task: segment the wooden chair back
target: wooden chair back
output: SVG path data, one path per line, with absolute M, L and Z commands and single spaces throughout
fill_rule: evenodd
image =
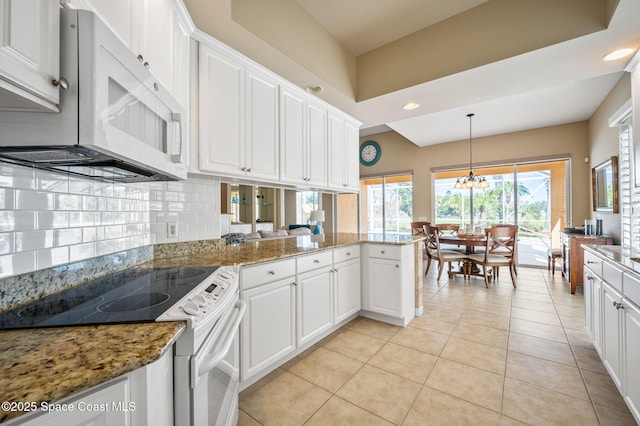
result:
M 518 230 L 516 226 L 511 225 L 509 226 L 497 226 L 485 229 L 485 233 L 487 238 L 486 245 L 485 257 L 492 254 L 504 256 L 510 258 L 511 263 L 515 262 L 515 256 L 517 233 Z
M 412 235 L 426 235 L 424 230 L 424 226 L 426 225 L 430 225 L 430 222 L 426 221 L 417 221 L 415 222 L 411 222 L 410 227 L 411 225 L 411 229 Z
M 459 230 L 460 225 L 458 224 L 437 224 L 437 226 L 439 230 L 440 235 L 444 235 L 446 234 L 451 235 L 455 235 Z

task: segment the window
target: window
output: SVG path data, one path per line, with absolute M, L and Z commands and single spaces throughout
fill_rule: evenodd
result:
M 568 209 L 568 194 L 567 180 L 568 160 L 546 162 L 520 163 L 504 166 L 487 167 L 474 169 L 475 174 L 485 177 L 490 184 L 490 188 L 457 190 L 453 188 L 456 179 L 465 172 L 455 171 L 434 172 L 435 216 L 434 223 L 458 223 L 463 228 L 470 226 L 483 228 L 496 223 L 506 223 L 519 225 L 518 264 L 538 266 L 546 266 L 546 252 L 549 247 L 559 247 L 559 234 L 565 226 Z
M 360 210 L 361 218 L 360 222 L 362 231 L 369 233 L 386 234 L 411 234 L 410 224 L 413 216 L 413 190 L 411 173 L 401 175 L 389 175 L 378 177 L 366 178 L 361 180 Z

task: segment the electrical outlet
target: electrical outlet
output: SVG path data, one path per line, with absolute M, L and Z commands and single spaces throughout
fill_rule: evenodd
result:
M 167 225 L 167 238 L 177 238 L 178 234 L 177 223 L 175 222 L 168 222 Z

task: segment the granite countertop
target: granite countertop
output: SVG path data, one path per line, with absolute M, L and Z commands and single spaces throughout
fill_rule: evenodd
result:
M 285 238 L 262 241 L 258 240 L 239 244 L 233 244 L 219 250 L 204 250 L 179 256 L 163 257 L 152 262 L 155 267 L 171 267 L 187 265 L 194 266 L 219 265 L 234 266 L 240 266 L 266 262 L 332 248 L 348 245 L 363 243 L 405 245 L 424 240 L 424 236 L 403 235 L 399 236 L 384 236 L 380 234 L 357 234 L 340 233 L 336 234 L 307 235 L 294 238 Z
M 186 327 L 184 322 L 121 324 L 94 326 L 66 327 L 0 331 L 0 401 L 35 403 L 39 406 L 43 402 L 56 401 L 132 371 L 160 359 Z M 1 409 L 0 414 L 0 423 L 26 413 Z
M 614 262 L 628 272 L 640 275 L 640 253 L 625 249 L 620 246 L 608 245 L 597 245 L 583 244 L 582 247 L 596 254 L 606 258 Z

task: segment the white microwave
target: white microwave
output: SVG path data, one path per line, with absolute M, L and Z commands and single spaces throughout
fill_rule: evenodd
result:
M 107 181 L 132 182 L 186 179 L 186 113 L 155 77 L 102 21 L 92 11 L 61 9 L 60 42 L 60 113 L 22 112 L 0 112 L 0 161 Z

